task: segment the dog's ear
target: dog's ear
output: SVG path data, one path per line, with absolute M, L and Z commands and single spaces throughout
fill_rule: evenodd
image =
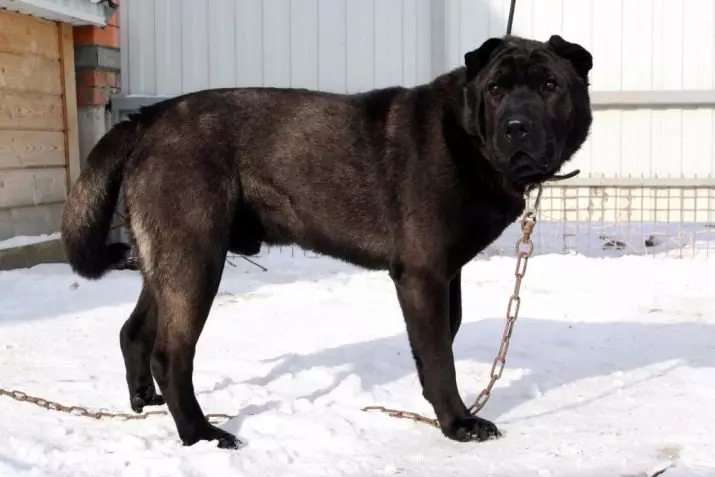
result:
M 579 76 L 588 84 L 588 74 L 593 66 L 592 56 L 589 51 L 580 45 L 575 43 L 568 42 L 558 35 L 552 35 L 549 39 L 547 43 L 555 53 L 571 62 Z
M 490 38 L 483 43 L 479 48 L 469 52 L 464 55 L 464 60 L 466 68 L 466 81 L 468 82 L 474 79 L 479 72 L 488 64 L 490 58 L 496 49 L 503 44 L 504 40 L 500 38 Z

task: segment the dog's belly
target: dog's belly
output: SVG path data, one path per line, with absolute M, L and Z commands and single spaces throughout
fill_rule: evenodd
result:
M 374 269 L 387 269 L 392 252 L 392 238 L 391 227 L 387 222 L 387 214 L 380 216 L 376 212 L 376 207 L 367 207 L 337 193 L 318 199 L 314 196 L 292 197 L 272 191 L 263 190 L 261 194 L 252 198 L 251 206 L 255 211 L 257 221 L 260 225 L 260 240 L 269 245 L 296 245 L 306 250 L 346 261 L 365 268 Z M 251 226 L 249 230 L 257 230 L 256 226 Z

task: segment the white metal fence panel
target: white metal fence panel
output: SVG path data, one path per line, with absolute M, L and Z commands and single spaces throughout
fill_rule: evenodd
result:
M 683 2 L 663 0 L 517 0 L 513 34 L 545 40 L 554 32 L 589 47 L 596 59 L 592 82 L 594 91 L 663 90 L 711 90 L 715 87 L 715 3 L 711 0 L 690 0 Z M 510 0 L 446 0 L 448 12 L 449 68 L 462 63 L 462 54 L 491 36 L 500 36 L 504 33 Z
M 352 92 L 394 84 L 415 85 L 462 63 L 464 53 L 491 36 L 503 34 L 510 0 L 142 0 L 120 4 L 126 22 L 122 28 L 123 94 L 165 97 L 205 88 L 255 85 L 288 86 Z M 593 92 L 644 91 L 664 92 L 715 91 L 715 3 L 711 0 L 670 1 L 666 0 L 518 0 L 513 33 L 545 40 L 553 32 L 583 44 L 594 53 Z M 677 178 L 713 177 L 715 173 L 715 123 L 712 104 L 651 108 L 647 104 L 634 108 L 596 108 L 593 135 L 573 163 L 588 177 Z M 442 9 L 443 26 L 433 13 Z
M 666 0 L 517 0 L 514 34 L 545 40 L 555 32 L 588 48 L 594 55 L 592 82 L 595 121 L 590 138 L 571 164 L 583 170 L 579 178 L 546 190 L 537 240 L 540 251 L 618 252 L 657 253 L 675 248 L 682 254 L 685 247 L 710 249 L 715 221 L 715 6 L 714 0 Z M 505 28 L 510 0 L 143 0 L 121 2 L 122 25 L 123 93 L 140 101 L 122 103 L 134 106 L 202 88 L 261 85 L 303 87 L 340 92 L 357 92 L 380 86 L 418 84 L 463 63 L 463 55 L 491 36 L 501 36 Z M 491 249 L 509 251 L 518 228 L 513 227 Z
M 653 91 L 657 92 L 698 91 L 712 92 L 715 88 L 715 4 L 712 0 L 696 0 L 684 2 L 665 0 L 517 0 L 513 34 L 544 40 L 557 33 L 588 48 L 594 56 L 591 90 L 597 92 L 620 91 Z M 713 104 L 686 107 L 652 108 L 645 104 L 638 108 L 611 108 L 596 110 L 592 137 L 574 161 L 574 166 L 582 170 L 582 177 L 682 178 L 712 178 L 715 174 L 715 127 Z M 464 52 L 492 36 L 502 34 L 508 13 L 509 0 L 457 0 L 448 4 L 447 38 L 448 68 L 462 64 Z
M 339 92 L 354 92 L 381 86 L 400 84 L 413 85 L 431 79 L 431 0 L 142 0 L 119 4 L 125 21 L 122 26 L 122 86 L 124 94 L 165 97 L 206 88 L 259 85 L 304 87 Z

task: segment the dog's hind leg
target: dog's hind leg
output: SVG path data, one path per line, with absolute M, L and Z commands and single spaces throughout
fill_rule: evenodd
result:
M 191 445 L 201 440 L 217 440 L 220 448 L 237 448 L 240 442 L 236 437 L 210 424 L 204 415 L 196 399 L 193 382 L 193 364 L 197 343 L 206 321 L 220 283 L 226 256 L 227 240 L 222 240 L 219 227 L 198 238 L 189 232 L 172 231 L 182 237 L 174 236 L 172 240 L 157 245 L 158 250 L 164 246 L 164 256 L 157 256 L 159 261 L 152 271 L 158 308 L 158 326 L 151 364 L 153 372 L 175 422 L 179 436 L 184 445 Z
M 131 407 L 136 413 L 142 413 L 144 406 L 161 405 L 165 403 L 163 397 L 157 394 L 150 368 L 150 360 L 155 340 L 157 323 L 157 307 L 156 302 L 146 283 L 142 288 L 138 301 L 133 311 L 121 329 L 120 334 L 120 344 L 124 360 Z

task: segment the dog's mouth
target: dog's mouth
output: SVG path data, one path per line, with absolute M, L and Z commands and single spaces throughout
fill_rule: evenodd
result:
M 544 172 L 542 167 L 539 167 L 539 162 L 531 155 L 523 151 L 519 151 L 511 156 L 509 163 L 510 172 L 514 175 L 519 177 L 524 176 L 529 176 L 537 174 L 541 174 Z
M 523 151 L 519 151 L 511 156 L 509 163 L 509 173 L 516 182 L 523 184 L 527 184 L 536 183 L 545 180 L 554 173 L 551 167 L 547 164 L 528 153 Z

